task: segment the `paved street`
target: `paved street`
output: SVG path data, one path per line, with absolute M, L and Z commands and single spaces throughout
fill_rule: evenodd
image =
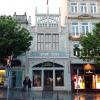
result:
M 9 94 L 9 98 L 7 99 L 7 93 L 6 89 L 0 89 L 0 100 L 96 100 L 100 100 L 100 93 L 98 94 L 99 93 L 95 94 L 92 94 L 94 93 L 90 94 L 81 93 L 79 94 L 73 94 L 65 92 L 60 92 L 62 91 L 56 92 L 45 91 L 41 92 L 36 92 L 32 91 L 31 93 L 27 92 L 23 92 L 20 90 L 10 90 Z

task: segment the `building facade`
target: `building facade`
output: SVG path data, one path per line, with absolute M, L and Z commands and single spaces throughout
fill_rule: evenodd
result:
M 37 13 L 37 8 L 35 14 L 35 18 L 36 22 L 34 27 L 32 28 L 33 32 L 33 34 L 32 34 L 34 39 L 33 40 L 30 51 L 28 54 L 28 55 L 29 75 L 32 81 L 32 88 L 35 90 L 62 90 L 69 91 L 71 90 L 70 78 L 69 60 L 68 57 L 69 57 L 68 52 L 66 49 L 68 49 L 68 47 L 66 44 L 66 40 L 68 36 L 66 34 L 66 29 L 65 27 L 61 27 L 61 19 L 60 10 L 58 14 L 50 14 L 49 12 L 49 8 L 47 8 L 47 13 L 45 14 L 41 14 Z
M 67 8 L 68 14 L 66 16 L 66 22 L 67 32 L 69 35 L 69 40 L 70 56 L 70 63 L 71 75 L 71 79 L 72 91 L 77 90 L 75 89 L 84 90 L 100 89 L 99 85 L 100 83 L 100 69 L 91 61 L 92 62 L 87 62 L 80 59 L 76 57 L 78 54 L 78 52 L 76 52 L 75 48 L 81 48 L 81 45 L 79 43 L 80 36 L 85 35 L 86 35 L 87 32 L 91 32 L 95 24 L 96 23 L 100 22 L 100 1 L 98 0 L 68 0 L 67 3 Z
M 78 49 L 82 47 L 79 43 L 80 36 L 85 35 L 86 35 L 87 32 L 91 32 L 94 27 L 95 23 L 96 23 L 100 22 L 100 1 L 98 0 L 67 0 L 66 4 L 64 4 L 66 7 L 66 13 L 65 22 L 62 22 L 66 24 L 63 26 L 61 26 L 61 14 L 60 9 L 58 14 L 53 14 L 49 13 L 49 7 L 47 7 L 47 13 L 38 13 L 36 7 L 35 16 L 35 26 L 30 26 L 31 22 L 30 21 L 30 17 L 28 21 L 26 13 L 23 15 L 16 15 L 16 13 L 12 16 L 16 19 L 21 23 L 21 25 L 28 29 L 33 37 L 32 46 L 31 44 L 30 51 L 29 51 L 17 58 L 21 60 L 21 65 L 19 66 L 15 66 L 12 68 L 11 75 L 11 82 L 12 86 L 17 87 L 22 87 L 22 82 L 25 76 L 28 75 L 32 81 L 32 89 L 35 90 L 55 90 L 72 91 L 76 91 L 77 89 L 82 90 L 87 90 L 100 89 L 100 66 L 96 66 L 93 62 L 93 61 L 90 62 L 84 61 L 76 57 L 77 56 L 79 52 L 77 52 L 76 48 Z M 5 68 L 4 67 L 0 67 L 0 85 L 4 86 L 5 82 L 5 76 L 7 72 Z

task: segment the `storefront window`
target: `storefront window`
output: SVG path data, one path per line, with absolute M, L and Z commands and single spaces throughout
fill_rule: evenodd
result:
M 40 70 L 36 70 L 34 71 L 33 72 L 33 86 L 37 87 L 41 86 L 41 71 Z
M 58 86 L 64 86 L 64 71 L 62 70 L 56 70 L 55 73 L 55 77 L 56 81 L 55 79 L 55 85 Z
M 96 89 L 100 89 L 100 75 L 96 75 Z
M 83 76 L 79 76 L 75 75 L 74 78 L 74 89 L 85 89 L 85 84 Z
M 0 85 L 4 85 L 5 79 L 5 74 L 6 74 L 5 70 L 0 70 Z

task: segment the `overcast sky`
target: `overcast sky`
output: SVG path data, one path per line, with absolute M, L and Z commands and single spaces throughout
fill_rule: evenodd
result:
M 34 17 L 35 13 L 35 9 L 37 6 L 37 11 L 41 13 L 46 13 L 47 9 L 46 10 L 47 6 L 47 0 L 0 0 L 0 15 L 13 15 L 15 11 L 17 13 L 15 14 L 21 15 L 25 13 L 26 12 L 28 16 L 31 16 L 33 26 L 35 24 L 35 20 Z M 48 0 L 48 4 L 50 9 L 50 13 L 55 13 L 59 11 L 60 4 L 60 0 Z

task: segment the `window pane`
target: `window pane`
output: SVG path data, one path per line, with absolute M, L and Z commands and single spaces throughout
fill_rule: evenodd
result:
M 41 43 L 40 45 L 41 49 L 39 50 L 44 50 L 44 43 Z
M 38 34 L 37 37 L 37 49 L 39 50 L 43 50 L 44 48 L 44 34 Z
M 35 71 L 33 71 L 33 86 L 37 87 L 41 86 L 41 71 L 39 70 Z
M 72 35 L 79 35 L 78 28 L 78 23 L 72 23 Z
M 87 11 L 87 7 L 85 3 L 83 3 L 80 5 L 80 9 L 82 13 L 88 12 Z
M 43 34 L 38 34 L 37 37 L 37 49 L 40 50 L 58 50 L 59 46 L 59 34 L 54 33 L 56 34 L 52 34 L 46 33 L 45 35 Z
M 56 46 L 54 42 L 52 45 L 52 48 L 54 51 Z
M 91 13 L 96 13 L 96 4 L 90 4 L 90 9 Z
M 37 45 L 37 49 L 40 50 L 41 50 L 41 43 L 38 43 Z
M 49 44 L 47 43 L 45 43 L 45 50 L 48 50 L 49 46 Z
M 59 42 L 59 35 L 55 35 L 55 42 Z
M 84 34 L 88 32 L 89 30 L 88 23 L 82 23 L 82 34 Z
M 55 42 L 56 40 L 55 35 L 52 35 L 52 41 Z
M 41 36 L 40 40 L 42 41 L 40 42 L 44 42 L 44 35 L 39 35 Z
M 55 84 L 57 86 L 64 86 L 64 71 L 62 70 L 56 70 L 55 73 L 55 81 L 56 79 Z
M 56 50 L 59 50 L 59 43 L 54 44 L 56 45 Z
M 51 50 L 52 50 L 52 44 L 50 42 L 48 45 L 48 49 Z
M 77 13 L 77 3 L 71 3 L 71 12 L 75 13 L 76 11 Z

